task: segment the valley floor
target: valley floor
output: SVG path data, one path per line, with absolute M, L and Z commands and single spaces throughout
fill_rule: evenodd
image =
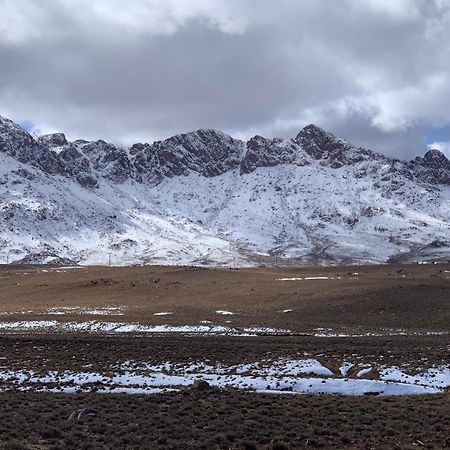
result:
M 448 395 L 375 398 L 312 396 L 283 397 L 271 395 L 256 395 L 241 391 L 185 391 L 181 393 L 167 393 L 151 396 L 137 396 L 93 394 L 82 394 L 75 396 L 59 394 L 29 394 L 1 393 L 0 423 L 1 449 L 139 449 L 270 449 L 309 448 L 336 449 L 350 448 L 379 449 L 450 448 L 449 415 L 450 405 Z M 80 421 L 67 421 L 72 412 L 85 407 L 97 410 L 97 415 Z
M 194 267 L 139 266 L 133 267 L 50 267 L 40 266 L 20 267 L 0 266 L 0 330 L 22 330 L 64 331 L 62 324 L 86 323 L 87 331 L 145 332 L 153 329 L 123 328 L 118 326 L 134 324 L 147 327 L 166 326 L 182 331 L 179 327 L 203 327 L 198 331 L 205 332 L 207 328 L 222 327 L 243 332 L 247 329 L 281 332 L 288 330 L 290 334 L 357 334 L 445 333 L 450 332 L 450 264 L 416 265 L 353 266 L 279 269 L 209 269 Z M 89 322 L 99 324 L 110 323 L 109 327 L 89 326 Z M 78 328 L 68 325 L 69 330 L 84 331 Z
M 105 268 L 101 267 L 1 267 L 0 272 L 0 442 L 0 448 L 306 448 L 450 448 L 450 264 L 435 265 L 233 270 L 166 267 Z M 93 415 L 67 421 L 71 413 L 84 408 L 94 409 Z

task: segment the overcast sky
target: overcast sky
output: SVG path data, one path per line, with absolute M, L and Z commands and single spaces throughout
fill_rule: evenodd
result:
M 149 142 L 199 128 L 216 128 L 243 139 L 259 134 L 269 137 L 293 137 L 305 125 L 312 122 L 352 142 L 401 158 L 411 158 L 426 151 L 427 145 L 439 146 L 450 157 L 450 0 L 128 0 L 0 0 L 0 114 L 41 132 L 64 131 L 69 138 L 105 139 L 117 143 Z

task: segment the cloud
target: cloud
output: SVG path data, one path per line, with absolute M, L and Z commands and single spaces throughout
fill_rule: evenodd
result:
M 450 41 L 450 2 L 443 0 L 344 0 L 337 2 L 314 0 L 303 2 L 260 0 L 135 0 L 126 4 L 116 0 L 52 0 L 0 0 L 0 113 L 19 121 L 31 121 L 43 132 L 62 130 L 70 137 L 101 138 L 124 144 L 164 138 L 172 134 L 206 127 L 217 128 L 245 139 L 255 134 L 291 137 L 305 124 L 313 122 L 354 142 L 394 156 L 409 158 L 426 151 L 425 137 L 429 128 L 450 126 L 450 60 L 446 43 Z

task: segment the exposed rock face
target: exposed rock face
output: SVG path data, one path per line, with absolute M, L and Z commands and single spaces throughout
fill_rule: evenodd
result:
M 431 149 L 422 157 L 417 157 L 412 163 L 412 168 L 418 177 L 431 183 L 436 184 L 450 184 L 450 162 L 442 152 L 436 149 Z
M 89 142 L 85 144 L 79 144 L 80 149 L 85 157 L 89 160 L 92 168 L 101 176 L 109 180 L 116 182 L 123 182 L 130 178 L 131 174 L 130 160 L 126 151 L 102 140 L 99 140 L 94 142 Z
M 354 147 L 347 142 L 338 138 L 331 133 L 326 132 L 317 126 L 311 124 L 303 128 L 296 137 L 295 140 L 309 155 L 318 160 L 321 159 L 327 164 L 334 168 L 338 168 L 344 165 L 352 165 L 366 160 L 383 158 L 381 156 L 369 150 Z
M 58 155 L 59 160 L 63 163 L 65 169 L 65 173 L 74 177 L 84 187 L 96 187 L 98 183 L 89 161 L 83 154 L 75 144 L 66 144 Z
M 259 167 L 273 167 L 281 164 L 308 165 L 314 160 L 319 160 L 322 165 L 334 168 L 366 162 L 376 162 L 389 165 L 391 173 L 399 173 L 409 178 L 415 178 L 433 184 L 450 184 L 450 161 L 438 150 L 432 150 L 410 162 L 397 161 L 363 148 L 358 148 L 312 124 L 302 129 L 294 139 L 288 140 L 275 138 L 270 140 L 260 136 L 255 136 L 245 143 L 216 130 L 202 130 L 174 136 L 168 139 L 151 144 L 137 143 L 127 150 L 101 140 L 93 142 L 82 140 L 68 142 L 63 133 L 44 135 L 35 139 L 12 121 L 0 117 L 0 151 L 41 169 L 50 174 L 58 174 L 74 177 L 85 187 L 96 187 L 101 177 L 119 184 L 131 179 L 141 183 L 158 184 L 165 178 L 186 175 L 193 172 L 206 177 L 218 176 L 239 167 L 241 175 L 251 173 Z M 355 176 L 364 176 L 365 170 L 361 169 Z
M 241 162 L 240 169 L 240 173 L 244 174 L 252 172 L 259 167 L 270 167 L 282 164 L 293 164 L 301 166 L 310 164 L 311 159 L 308 154 L 304 151 L 302 147 L 293 140 L 288 140 L 276 139 L 270 140 L 260 136 L 255 136 L 246 143 L 247 150 Z
M 440 150 L 435 149 L 431 149 L 424 155 L 423 160 L 424 165 L 430 167 L 439 169 L 450 170 L 450 162 Z
M 42 135 L 37 138 L 38 142 L 43 145 L 51 148 L 58 147 L 68 144 L 68 142 L 66 139 L 65 135 L 62 133 L 54 133 L 52 134 Z
M 25 131 L 19 126 L 10 120 L 0 116 L 0 151 L 18 159 L 23 159 L 23 162 L 31 162 L 31 150 L 34 145 L 34 140 L 30 134 Z
M 4 119 L 3 145 L 0 149 L 11 156 L 17 157 L 21 162 L 36 163 L 36 159 L 41 159 L 40 167 L 51 173 L 57 173 L 74 176 L 85 187 L 97 186 L 97 180 L 102 177 L 115 182 L 122 183 L 129 179 L 152 184 L 161 182 L 163 178 L 184 175 L 194 172 L 207 177 L 217 176 L 239 166 L 244 143 L 216 130 L 203 130 L 174 136 L 166 140 L 148 144 L 134 144 L 128 151 L 101 140 L 90 142 L 82 140 L 68 142 L 62 133 L 40 136 L 36 140 L 13 122 Z
M 0 116 L 0 151 L 10 156 L 15 157 L 19 162 L 30 164 L 41 169 L 50 174 L 63 173 L 65 168 L 60 164 L 58 159 L 54 154 L 50 152 L 46 146 L 39 142 L 35 141 L 33 137 L 19 126 L 10 120 Z
M 151 145 L 137 144 L 131 148 L 130 152 L 134 157 L 133 166 L 138 181 L 160 182 L 164 177 L 171 177 L 189 174 L 191 171 L 207 177 L 220 175 L 239 166 L 240 159 L 244 144 L 219 131 L 211 130 L 199 130 L 191 133 L 177 135 L 163 141 L 158 141 Z

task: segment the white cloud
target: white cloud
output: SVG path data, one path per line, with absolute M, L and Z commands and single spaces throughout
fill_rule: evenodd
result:
M 360 144 L 398 155 L 411 156 L 424 150 L 420 135 L 429 127 L 450 126 L 450 49 L 450 1 L 446 0 L 312 0 L 305 2 L 262 0 L 135 0 L 127 3 L 117 0 L 0 0 L 0 113 L 18 120 L 30 120 L 43 130 L 59 129 L 74 137 L 101 138 L 128 143 L 132 139 L 150 140 L 201 127 L 214 127 L 247 138 L 253 133 L 293 137 L 305 123 L 314 122 Z
M 35 38 L 41 34 L 36 25 L 42 20 L 42 11 L 37 4 L 28 1 L 0 0 L 0 45 L 19 43 L 19 44 L 31 39 Z
M 372 123 L 384 131 L 390 131 L 409 128 L 414 126 L 416 122 L 425 121 L 431 126 L 440 127 L 450 123 L 450 111 L 447 107 L 448 101 L 450 97 L 450 80 L 447 74 L 439 73 L 430 76 L 417 85 L 411 85 L 404 88 L 390 91 L 381 92 L 375 95 L 370 99 L 371 103 L 378 107 L 378 112 L 372 117 Z
M 90 35 L 109 35 L 116 32 L 122 32 L 132 35 L 146 34 L 151 35 L 159 35 L 172 34 L 192 20 L 203 21 L 206 25 L 230 34 L 240 34 L 252 23 L 261 23 L 268 19 L 273 20 L 273 14 L 267 14 L 267 4 L 260 7 L 255 0 L 247 1 L 247 7 L 236 0 L 134 0 L 126 4 L 121 0 L 79 0 L 75 3 L 71 0 L 44 0 L 38 3 L 31 0 L 0 0 L 0 36 L 4 42 L 14 42 L 18 43 L 37 38 L 45 39 L 51 36 L 70 35 L 75 29 L 88 31 Z M 252 15 L 258 9 L 258 15 Z
M 353 0 L 353 7 L 363 9 L 369 7 L 374 12 L 380 13 L 393 19 L 412 21 L 417 20 L 420 16 L 420 6 L 424 4 L 424 2 L 418 2 L 415 0 L 364 0 Z

